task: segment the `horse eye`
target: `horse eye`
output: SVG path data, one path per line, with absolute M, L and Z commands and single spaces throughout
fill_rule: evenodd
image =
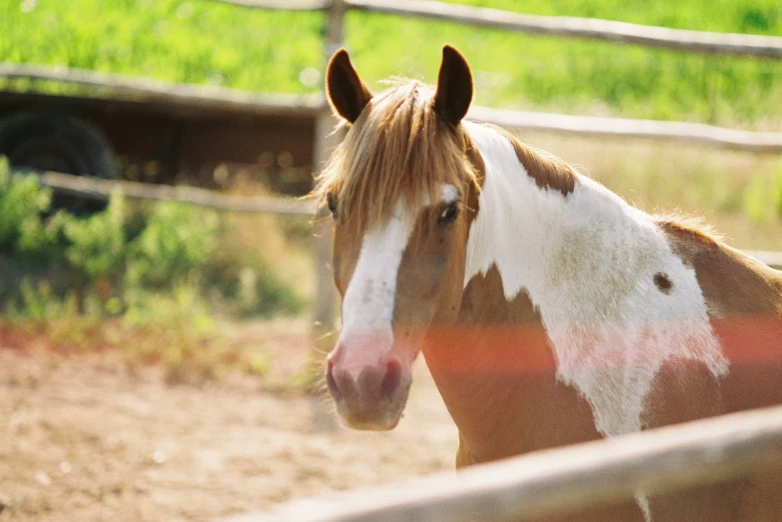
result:
M 455 221 L 459 214 L 459 201 L 454 202 L 450 203 L 444 208 L 442 210 L 438 216 L 437 221 L 438 225 L 442 226 L 446 226 L 450 224 Z
M 327 206 L 333 217 L 337 218 L 337 198 L 332 193 L 328 193 L 326 197 L 327 202 Z

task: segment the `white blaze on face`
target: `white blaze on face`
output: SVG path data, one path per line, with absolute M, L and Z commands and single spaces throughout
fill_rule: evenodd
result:
M 365 366 L 374 365 L 380 357 L 391 349 L 393 342 L 393 335 L 391 325 L 393 314 L 398 270 L 404 250 L 412 232 L 414 221 L 404 216 L 404 205 L 398 203 L 390 220 L 365 235 L 357 263 L 343 299 L 342 310 L 342 328 L 339 342 L 343 346 L 346 370 L 357 376 Z
M 390 219 L 364 236 L 358 260 L 344 296 L 342 306 L 342 328 L 340 336 L 345 367 L 350 374 L 358 375 L 364 367 L 374 365 L 382 356 L 390 351 L 393 344 L 392 323 L 396 291 L 397 277 L 403 254 L 407 246 L 420 211 L 429 204 L 427 200 L 412 210 L 401 201 L 396 206 Z M 442 202 L 452 202 L 458 198 L 458 190 L 452 185 L 446 184 L 441 188 Z

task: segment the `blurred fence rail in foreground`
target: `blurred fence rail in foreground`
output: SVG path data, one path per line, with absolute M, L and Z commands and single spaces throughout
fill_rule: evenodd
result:
M 387 522 L 402 520 L 414 520 L 423 522 L 524 521 L 575 513 L 585 510 L 633 500 L 640 490 L 651 496 L 744 477 L 756 472 L 782 470 L 782 407 L 777 406 L 738 413 L 550 450 L 537 452 L 503 461 L 475 466 L 457 472 L 443 473 L 402 483 L 362 489 L 291 502 L 267 513 L 249 513 L 225 519 L 221 522 L 265 522 L 294 520 L 301 522 Z

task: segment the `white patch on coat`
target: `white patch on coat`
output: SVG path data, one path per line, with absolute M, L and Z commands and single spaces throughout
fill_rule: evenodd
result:
M 418 215 L 429 204 L 428 197 L 416 205 L 408 206 L 401 200 L 397 203 L 389 220 L 365 234 L 359 256 L 342 302 L 342 326 L 339 340 L 343 348 L 344 368 L 351 374 L 358 376 L 365 366 L 374 365 L 382 356 L 390 351 L 393 344 L 392 324 L 398 271 L 404 251 L 410 239 Z M 459 193 L 455 186 L 445 183 L 441 188 L 441 202 L 450 203 L 458 199 Z
M 639 493 L 634 496 L 644 516 L 645 522 L 651 522 L 652 520 L 650 507 L 647 495 Z
M 540 313 L 557 361 L 557 380 L 576 388 L 590 404 L 598 431 L 608 437 L 640 430 L 644 401 L 663 362 L 672 357 L 704 362 L 715 377 L 727 374 L 729 361 L 723 354 L 709 320 L 706 304 L 692 268 L 686 266 L 673 251 L 651 218 L 589 178 L 578 176 L 574 191 L 566 196 L 556 190 L 540 190 L 524 169 L 507 139 L 486 126 L 467 123 L 466 128 L 484 158 L 486 177 L 480 197 L 479 212 L 469 231 L 464 285 L 496 264 L 501 276 L 506 299 L 510 301 L 524 288 Z M 673 286 L 668 294 L 661 292 L 652 281 L 656 273 L 665 273 Z
M 590 405 L 597 430 L 606 437 L 640 431 L 644 401 L 664 360 L 674 357 L 704 362 L 715 377 L 727 374 L 729 365 L 711 327 L 704 299 L 693 269 L 686 266 L 674 253 L 649 216 L 626 204 L 622 199 L 590 179 L 579 176 L 572 193 L 565 196 L 557 190 L 540 190 L 525 170 L 507 139 L 489 128 L 465 122 L 466 129 L 483 156 L 486 177 L 479 201 L 479 212 L 472 224 L 468 239 L 464 286 L 477 274 L 484 274 L 495 264 L 501 276 L 505 297 L 509 302 L 524 288 L 541 316 L 556 359 L 558 381 L 576 388 Z M 653 282 L 656 273 L 664 273 L 673 284 L 670 293 L 662 293 Z M 652 520 L 647 497 L 641 493 L 635 496 L 647 522 Z

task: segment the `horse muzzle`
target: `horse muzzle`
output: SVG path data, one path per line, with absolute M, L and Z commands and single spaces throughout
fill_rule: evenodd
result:
M 407 364 L 390 354 L 369 363 L 365 357 L 350 357 L 339 343 L 329 356 L 326 371 L 326 380 L 328 388 L 337 405 L 337 410 L 345 425 L 354 429 L 381 431 L 393 429 L 398 423 L 405 408 L 412 379 L 411 370 L 412 363 Z

